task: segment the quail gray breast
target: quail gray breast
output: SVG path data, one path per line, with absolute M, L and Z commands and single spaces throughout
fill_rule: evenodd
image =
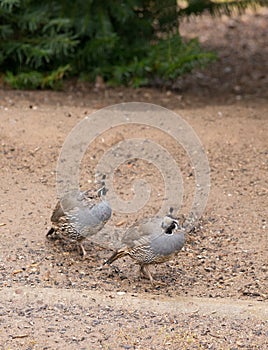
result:
M 140 272 L 150 279 L 151 284 L 154 285 L 155 282 L 148 267 L 152 264 L 157 264 L 165 262 L 169 260 L 182 249 L 185 242 L 185 236 L 184 229 L 178 225 L 180 223 L 169 215 L 168 215 L 163 218 L 156 218 L 145 220 L 138 224 L 136 224 L 127 230 L 122 239 L 122 248 L 116 251 L 104 264 L 109 264 L 122 257 L 129 256 L 137 262 L 140 266 Z
M 81 250 L 84 259 L 86 255 L 86 252 L 82 243 L 84 239 L 93 235 L 100 231 L 111 217 L 112 211 L 109 203 L 104 198 L 106 191 L 105 187 L 103 187 L 98 191 L 89 190 L 83 192 L 75 190 L 68 193 L 57 203 L 51 217 L 52 227 L 47 233 L 47 238 L 53 238 L 58 236 L 64 239 L 77 242 L 78 246 Z

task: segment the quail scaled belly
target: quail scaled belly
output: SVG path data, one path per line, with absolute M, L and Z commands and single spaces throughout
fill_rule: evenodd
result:
M 155 282 L 149 270 L 149 265 L 162 263 L 169 260 L 182 249 L 185 241 L 185 236 L 184 229 L 179 226 L 179 222 L 170 216 L 168 215 L 163 218 L 157 218 L 144 220 L 140 223 L 133 226 L 127 230 L 122 239 L 122 248 L 116 251 L 104 264 L 110 264 L 119 258 L 126 256 L 129 256 L 137 262 L 140 266 L 140 272 L 150 279 L 151 284 L 154 286 Z
M 52 227 L 47 234 L 47 238 L 60 237 L 68 240 L 77 242 L 78 246 L 81 250 L 84 259 L 86 255 L 86 252 L 82 243 L 86 238 L 92 236 L 102 229 L 110 218 L 112 213 L 112 210 L 109 204 L 103 197 L 107 190 L 103 187 L 98 191 L 89 190 L 83 192 L 75 190 L 68 193 L 58 202 L 51 216 Z

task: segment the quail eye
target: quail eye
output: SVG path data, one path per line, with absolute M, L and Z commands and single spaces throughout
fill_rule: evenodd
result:
M 178 229 L 179 227 L 178 223 L 176 222 L 174 222 L 174 229 Z

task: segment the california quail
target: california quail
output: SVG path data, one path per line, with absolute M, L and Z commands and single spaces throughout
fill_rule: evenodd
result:
M 77 242 L 78 246 L 81 250 L 83 258 L 86 256 L 86 252 L 82 244 L 82 241 L 100 231 L 111 217 L 112 211 L 108 202 L 102 198 L 106 192 L 104 185 L 97 193 L 91 190 L 83 192 L 75 190 L 68 193 L 58 202 L 51 216 L 52 227 L 48 232 L 46 236 L 48 238 L 53 238 L 53 236 L 59 236 L 66 239 Z
M 137 262 L 140 266 L 140 272 L 150 279 L 151 284 L 154 285 L 154 280 L 149 270 L 148 266 L 151 264 L 156 264 L 165 262 L 169 260 L 182 249 L 185 239 L 184 229 L 179 226 L 179 222 L 167 214 L 164 219 L 158 218 L 144 220 L 140 223 L 133 226 L 127 230 L 122 239 L 123 247 L 115 252 L 104 264 L 110 264 L 117 259 L 125 256 L 129 256 Z

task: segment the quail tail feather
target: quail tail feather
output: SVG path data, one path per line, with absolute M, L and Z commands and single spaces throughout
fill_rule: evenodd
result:
M 51 235 L 52 236 L 55 231 L 55 230 L 52 226 L 47 233 L 46 236 L 48 239 Z
M 123 250 L 119 250 L 121 251 L 116 251 L 111 257 L 104 262 L 104 266 L 105 264 L 109 264 L 110 265 L 112 263 L 116 260 L 129 254 L 127 253 L 129 252 L 127 252 Z

